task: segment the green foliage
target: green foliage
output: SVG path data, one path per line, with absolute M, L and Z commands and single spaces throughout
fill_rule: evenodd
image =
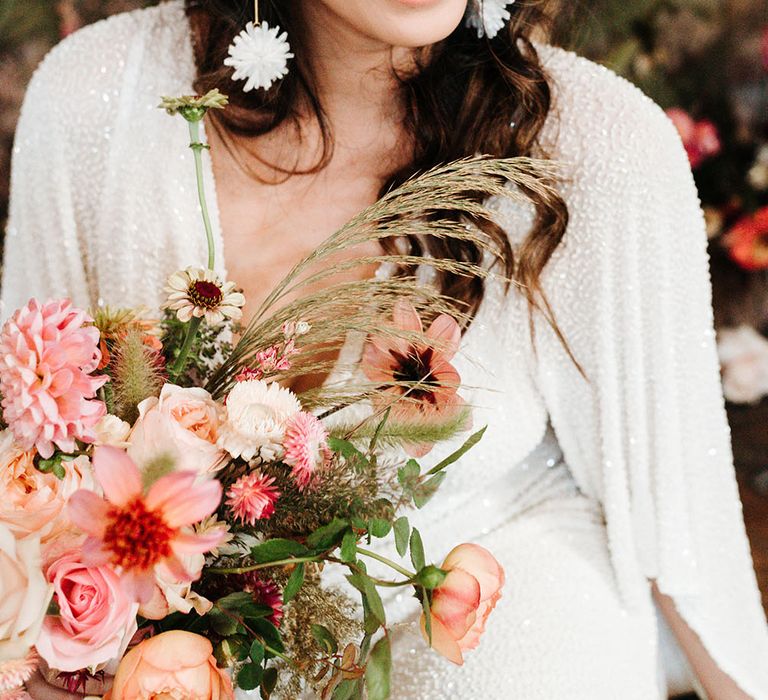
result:
M 294 598 L 301 588 L 304 582 L 305 570 L 305 565 L 301 563 L 295 566 L 283 590 L 283 603 L 286 604 L 290 602 Z
M 365 682 L 368 700 L 387 700 L 390 696 L 390 681 L 392 662 L 389 638 L 385 635 L 376 643 L 371 651 L 366 667 Z

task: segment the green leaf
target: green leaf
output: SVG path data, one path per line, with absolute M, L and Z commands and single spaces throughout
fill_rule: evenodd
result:
M 237 674 L 236 679 L 237 686 L 243 690 L 252 690 L 259 686 L 263 675 L 263 668 L 259 665 L 255 663 L 249 663 L 242 667 Z
M 283 603 L 286 604 L 294 598 L 301 588 L 304 582 L 305 566 L 303 563 L 299 563 L 293 570 L 283 590 Z
M 379 518 L 372 518 L 368 524 L 368 530 L 371 535 L 378 538 L 386 537 L 392 529 L 392 525 L 390 521 Z
M 334 691 L 332 696 L 332 700 L 349 700 L 354 694 L 358 681 L 355 679 L 348 679 L 340 682 Z
M 365 589 L 364 594 L 367 600 L 371 612 L 374 616 L 381 626 L 386 626 L 386 615 L 382 600 L 375 585 L 371 579 L 365 576 L 364 581 L 364 585 Z
M 249 622 L 249 626 L 263 641 L 265 646 L 268 646 L 278 652 L 282 652 L 285 650 L 279 630 L 270 622 L 265 619 L 257 619 Z
M 432 643 L 432 620 L 430 603 L 428 591 L 422 589 L 421 601 L 423 610 L 425 617 L 425 631 L 431 648 Z
M 482 438 L 487 429 L 487 425 L 480 430 L 471 435 L 464 443 L 461 447 L 447 457 L 427 472 L 430 475 L 436 474 L 452 464 L 462 457 L 467 452 L 475 446 Z
M 392 663 L 390 645 L 388 637 L 384 635 L 374 646 L 367 661 L 365 673 L 365 683 L 368 700 L 387 700 L 390 695 L 390 679 Z
M 333 437 L 328 437 L 328 445 L 332 451 L 340 454 L 354 466 L 352 467 L 357 467 L 361 462 L 363 466 L 369 466 L 370 463 L 366 455 L 361 451 L 352 443 L 344 439 Z
M 420 475 L 421 471 L 420 465 L 415 460 L 411 459 L 404 466 L 398 469 L 398 481 L 404 488 L 408 488 L 413 485 Z
M 343 536 L 340 552 L 340 557 L 343 562 L 352 562 L 356 559 L 357 551 L 357 536 L 353 530 L 348 529 Z
M 240 591 L 231 593 L 216 600 L 215 603 L 217 607 L 227 610 L 237 610 L 244 605 L 250 602 L 253 602 L 253 594 L 246 592 Z
M 419 531 L 415 528 L 413 528 L 410 538 L 410 556 L 412 564 L 417 571 L 422 569 L 426 565 L 423 544 Z
M 320 624 L 311 624 L 311 632 L 314 639 L 321 649 L 330 654 L 335 654 L 338 650 L 338 643 L 335 637 L 328 628 Z
M 363 591 L 362 595 L 363 619 L 363 628 L 366 636 L 372 636 L 381 626 L 377 617 L 372 613 L 368 598 Z
M 447 472 L 439 472 L 425 482 L 420 484 L 413 489 L 413 501 L 417 508 L 422 508 L 435 494 L 447 475 Z
M 256 564 L 264 564 L 272 562 L 280 561 L 294 557 L 304 556 L 308 553 L 308 549 L 300 543 L 294 540 L 276 538 L 255 546 L 251 550 L 251 557 Z
M 241 662 L 247 660 L 249 653 L 249 643 L 247 638 L 243 635 L 236 635 L 221 640 L 214 648 L 214 655 L 218 663 L 219 667 L 229 667 L 235 662 Z
M 215 607 L 206 614 L 209 621 L 211 628 L 218 634 L 223 637 L 227 637 L 235 634 L 240 626 L 238 620 Z
M 254 640 L 250 647 L 249 654 L 252 663 L 256 664 L 261 665 L 264 660 L 265 654 L 265 650 L 263 644 L 258 640 Z
M 400 556 L 405 556 L 408 548 L 408 540 L 410 533 L 410 525 L 407 517 L 403 516 L 396 520 L 393 527 L 394 531 L 395 541 L 397 551 Z
M 349 524 L 345 519 L 334 518 L 331 522 L 319 528 L 309 535 L 307 542 L 310 547 L 323 550 L 339 543 L 343 535 Z
M 251 620 L 269 617 L 273 612 L 273 607 L 262 605 L 252 601 L 242 606 L 238 611 L 245 620 Z
M 261 684 L 261 696 L 266 700 L 270 697 L 276 686 L 278 678 L 278 672 L 276 668 L 272 667 L 265 669 Z
M 389 418 L 391 410 L 391 406 L 385 410 L 382 419 L 378 424 L 372 436 L 369 446 L 369 453 L 374 453 L 377 443 L 379 437 L 381 432 Z

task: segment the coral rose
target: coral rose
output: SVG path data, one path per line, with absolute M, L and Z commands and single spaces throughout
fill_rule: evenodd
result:
M 60 671 L 71 672 L 87 667 L 92 668 L 106 663 L 121 656 L 137 628 L 136 617 L 138 606 L 129 599 L 122 589 L 119 576 L 108 567 L 90 567 L 83 564 L 78 550 L 72 550 L 62 555 L 48 567 L 46 575 L 54 590 L 54 598 L 60 611 L 57 616 L 47 616 L 36 645 L 37 651 L 49 666 Z
M 74 460 L 61 461 L 65 474 L 62 480 L 51 473 L 42 473 L 34 465 L 35 451 L 24 451 L 16 445 L 12 433 L 7 430 L 0 432 L 0 522 L 8 526 L 19 539 L 34 533 L 45 540 L 57 534 L 69 522 L 64 508 L 69 497 L 80 488 L 93 488 L 93 482 L 90 464 L 87 457 L 79 457 Z
M 30 537 L 17 541 L 8 526 L 0 524 L 0 662 L 23 659 L 37 639 L 51 595 L 51 591 L 41 571 L 40 541 L 35 537 Z
M 183 388 L 167 383 L 163 388 L 159 397 L 148 398 L 139 404 L 139 418 L 130 437 L 128 453 L 137 464 L 142 467 L 159 458 L 166 457 L 173 459 L 178 469 L 190 470 L 200 473 L 212 472 L 223 466 L 227 456 L 225 451 L 216 446 L 219 435 L 220 407 L 203 388 Z
M 724 237 L 724 243 L 732 260 L 748 271 L 755 271 L 768 269 L 768 207 L 764 207 L 752 215 L 744 217 L 737 221 Z
M 476 544 L 463 544 L 454 548 L 447 556 L 441 567 L 447 574 L 443 582 L 433 591 L 431 608 L 432 648 L 455 664 L 463 665 L 463 651 L 476 648 L 484 631 L 487 619 L 500 597 L 505 578 L 504 570 L 488 550 Z M 421 622 L 422 633 L 427 640 L 425 617 L 422 613 Z
M 192 698 L 196 700 L 231 700 L 234 696 L 232 684 L 227 674 L 218 668 L 212 654 L 212 644 L 201 636 L 185 631 L 173 630 L 145 640 L 128 652 L 119 665 L 112 688 L 105 696 L 105 700 L 141 700 L 153 698 Z
M 719 153 L 722 147 L 717 129 L 713 122 L 705 119 L 696 122 L 685 110 L 678 108 L 671 108 L 665 112 L 674 125 L 680 135 L 692 169 L 699 167 L 703 162 Z

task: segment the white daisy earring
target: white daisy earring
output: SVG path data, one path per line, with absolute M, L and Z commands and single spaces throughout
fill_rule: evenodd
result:
M 259 22 L 258 11 L 258 0 L 254 0 L 254 21 L 248 23 L 244 29 L 234 39 L 228 50 L 228 56 L 224 61 L 224 65 L 234 68 L 233 80 L 244 80 L 243 92 L 248 92 L 254 89 L 267 89 L 277 80 L 288 74 L 288 60 L 294 57 L 290 50 L 286 32 L 280 33 L 280 26 L 270 28 L 267 22 Z
M 513 4 L 516 0 L 470 0 L 466 17 L 466 26 L 477 30 L 478 39 L 486 36 L 490 39 L 494 38 L 511 17 L 508 6 Z

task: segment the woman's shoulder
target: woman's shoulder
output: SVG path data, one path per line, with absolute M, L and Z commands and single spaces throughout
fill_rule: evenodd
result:
M 607 68 L 569 51 L 548 44 L 537 47 L 554 89 L 552 110 L 541 136 L 542 143 L 551 157 L 575 168 L 574 174 L 593 177 L 610 175 L 616 188 L 639 186 L 638 175 L 647 174 L 649 170 L 670 167 L 687 179 L 687 162 L 680 138 L 673 124 L 661 108 L 637 87 Z
M 101 112 L 114 113 L 118 99 L 124 105 L 130 97 L 125 88 L 132 84 L 137 90 L 154 85 L 161 89 L 166 81 L 163 76 L 189 73 L 188 29 L 182 0 L 172 0 L 153 7 L 118 14 L 84 27 L 65 38 L 51 49 L 38 67 L 30 83 L 25 108 L 32 109 L 39 107 L 40 102 L 46 102 L 55 112 L 49 116 L 78 120 L 76 115 L 86 115 L 89 122 Z

